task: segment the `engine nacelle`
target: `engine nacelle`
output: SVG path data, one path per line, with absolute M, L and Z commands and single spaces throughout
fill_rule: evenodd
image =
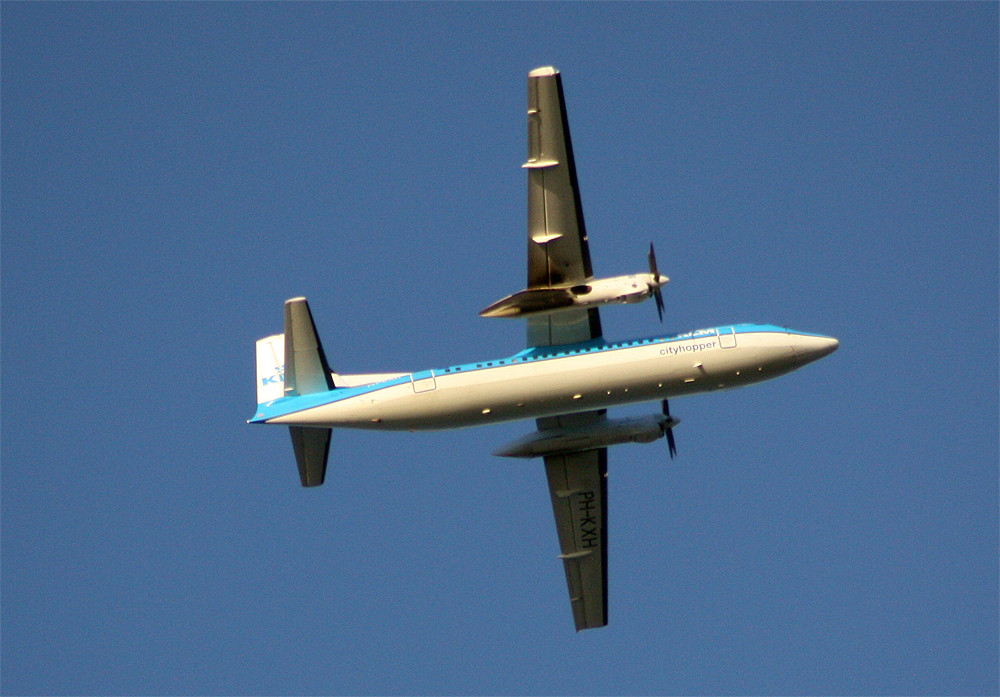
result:
M 534 432 L 518 439 L 494 451 L 496 456 L 530 458 L 578 452 L 625 443 L 649 443 L 663 437 L 667 431 L 679 423 L 678 419 L 660 414 L 650 416 L 615 419 L 606 419 L 598 424 L 581 428 L 554 429 Z
M 669 278 L 661 274 L 640 273 L 631 275 L 589 280 L 584 284 L 526 289 L 504 298 L 481 311 L 480 315 L 486 317 L 518 317 L 531 314 L 548 313 L 618 303 L 636 303 L 648 299 L 658 289 L 669 282 Z

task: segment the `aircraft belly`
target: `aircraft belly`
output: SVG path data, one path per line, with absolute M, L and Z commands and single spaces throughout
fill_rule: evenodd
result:
M 369 417 L 352 423 L 354 427 L 415 430 L 453 428 L 590 410 L 696 392 L 714 388 L 703 383 L 689 384 L 684 381 L 694 371 L 691 360 L 661 356 L 658 347 L 654 345 L 629 350 L 524 363 L 460 374 L 437 375 L 435 390 L 416 394 L 403 392 L 390 395 L 374 395 Z
M 487 370 L 475 383 L 468 384 L 456 377 L 454 388 L 448 379 L 440 379 L 436 397 L 444 411 L 452 415 L 451 425 L 465 426 L 583 411 L 624 403 L 656 399 L 666 386 L 659 374 L 662 368 L 656 361 L 608 360 L 608 356 L 577 356 L 504 367 L 490 375 Z M 428 401 L 427 408 L 434 408 Z
M 795 368 L 795 354 L 782 334 L 741 334 L 739 347 L 728 348 L 702 343 L 657 344 L 534 361 L 526 361 L 498 367 L 434 375 L 435 388 L 417 392 L 409 381 L 319 406 L 282 419 L 283 422 L 323 426 L 393 430 L 430 430 L 455 428 L 585 411 L 734 387 L 775 377 Z M 686 345 L 703 347 L 685 350 Z

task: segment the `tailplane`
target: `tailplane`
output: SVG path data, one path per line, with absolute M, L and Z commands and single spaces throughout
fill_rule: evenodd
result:
M 301 482 L 303 487 L 315 487 L 324 483 L 328 459 L 332 429 L 296 426 L 290 426 L 289 429 Z
M 258 340 L 256 344 L 257 376 L 257 400 L 260 405 L 284 397 L 293 397 L 332 390 L 335 386 L 306 298 L 301 297 L 287 300 L 284 306 L 284 334 L 274 335 Z M 324 481 L 332 431 L 328 428 L 300 426 L 289 426 L 291 438 L 302 485 L 306 487 L 320 486 Z
M 284 382 L 284 396 L 305 395 L 332 390 L 334 386 L 332 375 L 319 339 L 307 300 L 303 297 L 286 300 L 284 307 L 284 355 L 285 359 Z
M 332 390 L 335 386 L 306 298 L 300 297 L 287 300 L 284 306 L 284 352 L 285 356 L 284 387 L 284 396 L 297 396 Z M 328 428 L 289 426 L 291 438 L 302 485 L 306 487 L 319 486 L 324 482 L 332 430 Z

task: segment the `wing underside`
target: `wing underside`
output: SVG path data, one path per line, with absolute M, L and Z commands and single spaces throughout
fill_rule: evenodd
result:
M 530 71 L 528 78 L 528 158 L 524 166 L 528 173 L 528 252 L 527 289 L 542 296 L 548 288 L 586 283 L 593 274 L 560 76 L 556 69 L 547 67 Z M 607 449 L 602 448 L 587 451 L 546 456 L 545 466 L 576 630 L 607 625 Z M 598 309 L 591 308 L 528 316 L 527 342 L 529 347 L 569 344 L 601 338 L 602 332 Z M 603 410 L 537 419 L 538 430 L 587 426 L 605 418 Z
M 524 167 L 528 173 L 528 254 L 527 289 L 582 283 L 594 276 L 592 268 L 560 75 L 553 67 L 531 70 L 528 79 L 528 157 Z M 528 346 L 538 346 L 574 343 L 600 337 L 602 333 L 599 314 L 595 308 L 533 316 L 528 319 Z
M 607 622 L 607 532 L 606 521 L 607 499 L 607 449 L 603 448 L 583 452 L 545 457 L 545 465 L 567 583 L 576 631 L 605 626 Z

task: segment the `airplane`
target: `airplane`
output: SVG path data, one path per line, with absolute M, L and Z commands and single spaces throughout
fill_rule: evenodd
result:
M 440 430 L 535 418 L 536 430 L 495 450 L 497 457 L 543 458 L 576 631 L 604 626 L 608 623 L 607 447 L 630 442 L 647 443 L 666 437 L 671 457 L 676 453 L 673 430 L 680 421 L 671 416 L 667 399 L 743 386 L 784 375 L 835 351 L 837 338 L 764 324 L 730 324 L 677 334 L 608 342 L 603 336 L 599 308 L 604 304 L 641 302 L 653 296 L 662 322 L 662 287 L 669 279 L 659 273 L 651 244 L 648 273 L 594 279 L 566 114 L 561 74 L 549 65 L 528 72 L 528 226 L 527 287 L 483 309 L 482 316 L 526 319 L 527 348 L 511 356 L 409 372 L 370 374 L 339 374 L 328 363 L 306 298 L 298 297 L 284 302 L 284 332 L 256 341 L 257 410 L 249 422 L 288 426 L 302 485 L 309 488 L 323 484 L 333 428 L 384 430 Z M 661 409 L 646 417 L 612 418 L 606 413 L 611 406 L 657 400 Z

